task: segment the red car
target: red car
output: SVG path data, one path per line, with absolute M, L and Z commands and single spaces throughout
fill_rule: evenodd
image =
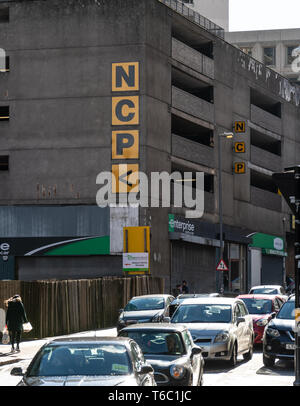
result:
M 243 300 L 253 320 L 253 325 L 255 337 L 254 344 L 261 344 L 265 327 L 268 323 L 277 313 L 284 302 L 282 298 L 275 295 L 249 294 L 239 295 L 238 298 Z

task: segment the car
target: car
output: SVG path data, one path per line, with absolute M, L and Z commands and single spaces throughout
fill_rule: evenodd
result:
M 169 316 L 169 307 L 171 303 L 174 299 L 174 296 L 166 294 L 154 294 L 150 295 L 134 296 L 127 304 L 124 309 L 120 309 L 120 313 L 117 324 L 117 331 L 119 331 L 123 328 L 129 325 L 137 323 L 156 322 L 160 322 L 164 320 L 164 318 Z
M 249 294 L 267 294 L 280 296 L 283 298 L 281 299 L 287 300 L 288 298 L 288 294 L 287 296 L 284 287 L 280 285 L 257 285 L 259 286 L 254 286 L 250 289 Z
M 129 337 L 138 343 L 147 361 L 151 364 L 154 369 L 154 377 L 158 386 L 201 386 L 203 383 L 204 360 L 201 354 L 203 350 L 194 344 L 189 330 L 184 325 L 174 325 L 166 323 L 149 323 L 145 324 L 139 324 L 127 327 L 123 329 L 119 332 L 119 336 L 125 337 Z
M 274 295 L 263 295 L 257 294 L 251 295 L 240 295 L 236 298 L 243 300 L 249 312 L 252 317 L 255 338 L 254 339 L 254 344 L 261 344 L 265 327 L 272 318 L 275 317 L 284 302 L 281 298 Z
M 193 293 L 195 294 L 181 294 L 176 297 L 171 303 L 169 309 L 169 316 L 171 317 L 174 313 L 177 308 L 184 300 L 193 298 L 204 297 L 208 297 L 206 296 L 213 297 L 219 297 L 221 296 L 220 293 L 203 293 L 199 294 Z
M 202 355 L 205 360 L 221 360 L 228 361 L 231 366 L 236 366 L 238 355 L 243 355 L 244 359 L 248 360 L 252 358 L 253 352 L 254 333 L 252 319 L 243 301 L 235 298 L 215 297 L 205 297 L 207 298 L 189 299 L 184 301 L 177 309 L 171 319 L 171 323 L 180 323 L 187 326 L 192 336 L 194 343 L 202 348 Z
M 295 293 L 295 280 L 292 278 L 288 276 L 286 278 L 286 290 L 287 294 L 290 294 L 288 295 Z
M 17 386 L 136 386 L 156 386 L 152 367 L 145 359 L 139 346 L 132 340 L 128 338 L 102 337 L 100 338 L 92 337 L 78 337 L 69 339 L 55 339 L 45 344 L 36 354 L 24 374 L 21 368 L 12 368 L 11 375 L 23 377 Z
M 275 318 L 270 321 L 264 332 L 263 339 L 263 362 L 266 367 L 272 367 L 277 359 L 289 360 L 294 361 L 295 343 L 295 298 L 291 297 L 288 301 L 285 302 L 278 313 Z

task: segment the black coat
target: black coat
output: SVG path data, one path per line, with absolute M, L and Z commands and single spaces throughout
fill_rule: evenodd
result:
M 21 301 L 17 300 L 12 300 L 8 302 L 8 307 L 6 315 L 6 324 L 9 331 L 22 331 L 23 329 L 23 323 L 27 323 L 28 322 L 24 307 Z

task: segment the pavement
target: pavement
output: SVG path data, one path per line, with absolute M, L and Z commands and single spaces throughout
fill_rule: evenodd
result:
M 0 367 L 6 365 L 17 363 L 26 360 L 30 359 L 31 360 L 38 350 L 46 343 L 54 339 L 59 338 L 69 337 L 84 336 L 95 336 L 99 337 L 108 336 L 115 336 L 117 335 L 115 327 L 110 329 L 105 329 L 93 331 L 82 332 L 73 334 L 54 337 L 50 337 L 42 339 L 38 339 L 29 341 L 21 341 L 20 346 L 20 352 L 11 352 L 11 344 L 3 345 L 5 344 L 0 344 Z

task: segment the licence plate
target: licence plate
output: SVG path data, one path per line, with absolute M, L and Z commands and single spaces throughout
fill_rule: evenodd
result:
M 286 349 L 291 350 L 295 350 L 296 347 L 295 344 L 286 344 Z

